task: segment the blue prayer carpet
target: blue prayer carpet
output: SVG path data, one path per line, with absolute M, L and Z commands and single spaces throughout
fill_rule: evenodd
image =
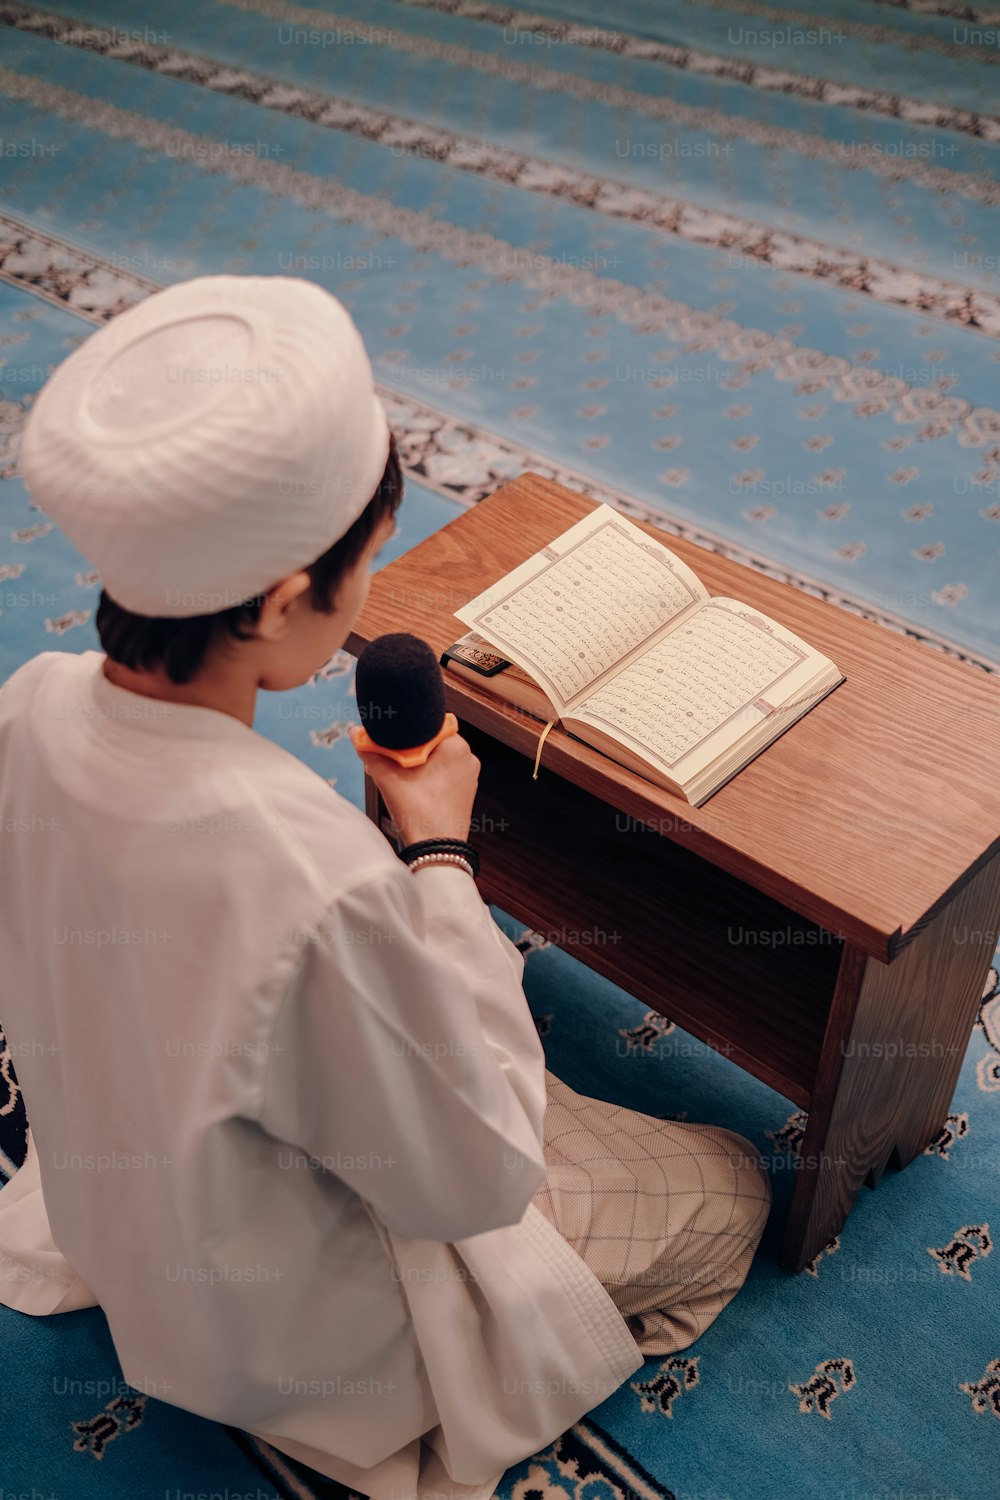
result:
M 995 10 L 946 0 L 660 1 L 541 0 L 530 11 L 468 0 L 368 0 L 347 10 L 274 1 L 62 0 L 56 11 L 0 1 L 0 681 L 38 651 L 95 649 L 96 573 L 29 500 L 17 472 L 23 418 L 51 369 L 102 323 L 172 281 L 222 271 L 310 276 L 349 305 L 364 337 L 407 473 L 406 496 L 386 564 L 528 468 L 994 673 L 1000 670 L 996 577 L 1000 535 L 999 19 Z M 945 1127 L 914 1163 L 862 1194 L 843 1230 L 798 1277 L 780 1271 L 777 1253 L 806 1116 L 789 1101 L 495 906 L 492 914 L 526 955 L 524 987 L 552 1069 L 575 1089 L 666 1118 L 721 1124 L 758 1144 L 773 1181 L 773 1213 L 744 1289 L 694 1346 L 646 1365 L 555 1443 L 505 1474 L 500 1500 L 814 1500 L 972 1500 L 1000 1493 L 1000 1268 L 989 1226 L 1000 1222 L 1000 984 L 992 968 Z M 0 1307 L 0 1495 L 342 1497 L 344 1490 L 245 1434 L 196 1417 L 125 1385 L 99 1309 L 34 1320 Z M 351 656 L 341 651 L 304 687 L 260 698 L 255 725 L 363 807 L 362 769 L 346 734 L 357 721 Z M 0 1184 L 21 1164 L 26 1115 L 0 1031 Z

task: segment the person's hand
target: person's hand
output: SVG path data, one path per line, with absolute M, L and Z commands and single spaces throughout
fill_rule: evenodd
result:
M 359 752 L 360 759 L 379 790 L 404 846 L 430 838 L 468 839 L 481 762 L 473 753 L 467 740 L 455 732 L 436 746 L 423 765 L 405 768 L 392 758 L 373 751 Z

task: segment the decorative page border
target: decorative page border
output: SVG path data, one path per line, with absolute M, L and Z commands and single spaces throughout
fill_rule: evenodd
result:
M 709 738 L 721 732 L 741 713 L 751 706 L 757 706 L 764 693 L 770 695 L 774 687 L 806 660 L 806 653 L 791 643 L 774 636 L 774 632 L 754 615 L 751 610 L 732 611 L 709 600 L 701 608 L 719 610 L 728 616 L 738 613 L 773 637 L 781 647 L 790 652 L 797 659 L 776 676 L 731 714 L 705 737 L 673 761 L 668 760 L 652 747 L 611 721 L 594 713 L 593 720 L 599 725 L 603 724 L 613 731 L 616 738 L 626 738 L 641 751 L 645 758 L 655 759 L 658 763 L 671 771 Z M 767 712 L 772 712 L 771 707 L 767 704 Z
M 527 586 L 535 584 L 558 563 L 562 561 L 609 529 L 613 530 L 628 542 L 647 552 L 654 552 L 654 548 L 643 546 L 624 528 L 611 519 L 606 519 L 591 531 L 568 546 L 560 553 L 554 553 L 551 545 L 541 550 L 548 560 L 532 578 L 516 586 L 474 617 L 474 621 L 479 633 L 524 654 L 514 643 L 506 642 L 502 633 L 484 629 L 481 622 L 487 622 L 493 612 L 509 606 L 505 603 Z M 697 598 L 688 580 L 676 571 L 671 560 L 656 552 L 656 559 L 672 573 L 677 581 L 690 595 L 688 604 L 682 605 L 675 614 L 679 613 Z M 547 685 L 550 698 L 563 700 L 565 696 L 547 674 L 533 668 L 531 673 Z M 637 641 L 628 650 L 633 651 L 650 640 L 664 626 L 662 621 L 642 640 Z M 574 697 L 585 688 L 581 688 L 568 695 Z M 603 676 L 605 669 L 597 677 Z

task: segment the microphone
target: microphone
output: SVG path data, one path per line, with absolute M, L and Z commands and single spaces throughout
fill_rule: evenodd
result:
M 435 747 L 447 737 L 458 732 L 458 720 L 453 712 L 446 712 L 443 674 L 433 650 L 424 640 L 405 631 L 380 635 L 362 650 L 357 663 L 355 687 L 362 726 L 353 726 L 349 732 L 352 743 L 359 754 L 372 751 L 391 757 L 405 768 L 424 764 Z

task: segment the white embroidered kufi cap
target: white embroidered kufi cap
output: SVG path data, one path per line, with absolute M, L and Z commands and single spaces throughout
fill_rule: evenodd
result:
M 100 328 L 56 368 L 31 407 L 22 437 L 19 468 L 31 497 L 91 563 L 114 602 L 141 615 L 184 617 L 220 611 L 259 595 L 288 574 L 313 562 L 346 532 L 374 495 L 386 465 L 391 434 L 362 339 L 347 309 L 330 293 L 305 278 L 217 275 L 195 278 L 157 292 Z

